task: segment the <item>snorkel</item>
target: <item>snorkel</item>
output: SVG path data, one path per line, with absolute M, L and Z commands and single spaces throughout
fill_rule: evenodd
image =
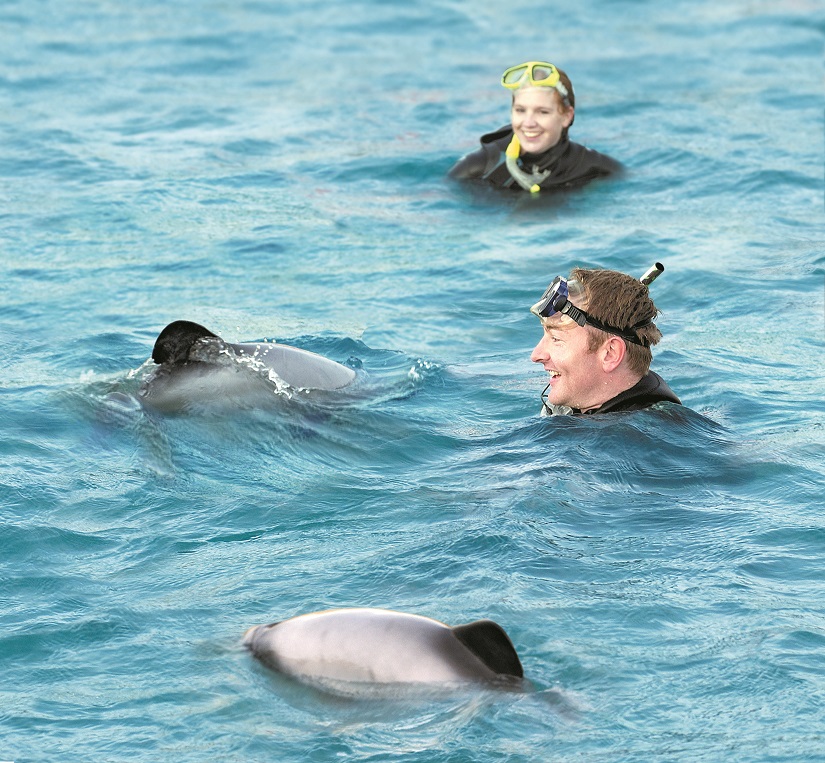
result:
M 664 265 L 656 261 L 640 278 L 639 280 L 643 285 L 648 286 L 664 271 Z
M 550 175 L 550 170 L 538 172 L 533 171 L 529 173 L 522 169 L 518 164 L 518 159 L 521 148 L 519 138 L 514 134 L 512 139 L 505 152 L 506 166 L 511 175 L 518 184 L 523 188 L 533 194 L 540 192 L 540 183 Z

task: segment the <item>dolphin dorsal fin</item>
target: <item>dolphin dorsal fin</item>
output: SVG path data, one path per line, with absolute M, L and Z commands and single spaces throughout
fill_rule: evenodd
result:
M 188 359 L 190 350 L 196 341 L 205 337 L 216 337 L 218 336 L 199 324 L 190 321 L 178 320 L 167 325 L 160 333 L 155 343 L 152 354 L 152 358 L 156 364 L 172 363 L 185 363 Z
M 453 633 L 459 640 L 465 646 L 488 667 L 497 674 L 523 678 L 523 669 L 515 648 L 503 628 L 493 621 L 484 619 L 452 628 Z

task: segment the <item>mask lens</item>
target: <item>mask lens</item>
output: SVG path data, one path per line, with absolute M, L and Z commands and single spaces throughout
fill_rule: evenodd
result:
M 531 307 L 531 312 L 541 318 L 547 318 L 552 316 L 561 311 L 567 303 L 568 292 L 568 287 L 567 280 L 559 276 L 552 283 L 545 292 L 541 300 Z
M 527 65 L 520 65 L 507 70 L 505 72 L 502 78 L 502 82 L 505 86 L 510 85 L 515 85 L 519 83 L 527 70 Z
M 550 82 L 556 73 L 555 68 L 551 68 L 544 66 L 537 65 L 533 67 L 532 75 L 533 82 L 537 84 L 553 84 Z

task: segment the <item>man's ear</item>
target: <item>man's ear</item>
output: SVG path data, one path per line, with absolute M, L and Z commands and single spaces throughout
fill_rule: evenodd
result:
M 627 348 L 624 340 L 617 336 L 612 336 L 602 345 L 601 352 L 601 358 L 603 369 L 607 374 L 613 371 L 622 363 L 625 356 Z

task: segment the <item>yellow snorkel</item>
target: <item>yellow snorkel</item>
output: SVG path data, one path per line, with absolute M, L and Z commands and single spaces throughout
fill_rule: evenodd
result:
M 514 134 L 512 139 L 505 151 L 506 166 L 511 175 L 518 184 L 523 188 L 533 194 L 540 192 L 540 183 L 550 175 L 550 171 L 546 170 L 541 172 L 534 171 L 530 173 L 526 172 L 519 166 L 517 161 L 521 150 L 520 142 L 517 136 Z

